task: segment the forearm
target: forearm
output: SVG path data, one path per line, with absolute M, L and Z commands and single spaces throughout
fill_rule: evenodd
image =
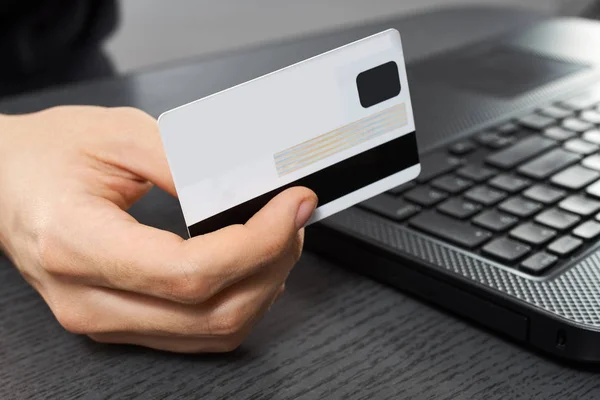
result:
M 2 175 L 3 165 L 2 161 L 4 158 L 3 156 L 5 152 L 6 142 L 6 134 L 7 128 L 5 127 L 6 123 L 7 116 L 0 113 L 0 178 Z M 5 247 L 4 242 L 4 236 L 2 232 L 3 231 L 2 226 L 2 221 L 3 211 L 0 207 L 0 252 L 4 252 Z M 0 180 L 0 184 L 2 184 L 2 180 Z
M 9 121 L 13 118 L 0 112 L 0 187 L 0 252 L 5 252 L 6 244 L 5 227 L 7 220 L 5 213 L 6 213 L 3 200 L 4 195 L 2 192 L 6 190 L 6 168 L 7 170 L 6 162 L 10 146 L 9 143 Z

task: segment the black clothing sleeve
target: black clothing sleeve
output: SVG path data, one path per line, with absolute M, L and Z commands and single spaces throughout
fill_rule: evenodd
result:
M 84 64 L 86 58 L 98 58 L 101 42 L 116 28 L 118 15 L 116 0 L 0 0 L 0 97 L 7 92 L 13 92 L 32 89 L 70 80 L 67 71 Z M 72 76 L 82 76 L 81 72 L 73 71 Z

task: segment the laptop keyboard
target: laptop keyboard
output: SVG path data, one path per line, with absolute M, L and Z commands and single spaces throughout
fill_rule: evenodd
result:
M 581 95 L 540 109 L 519 119 L 509 121 L 451 144 L 421 158 L 422 172 L 417 179 L 359 204 L 359 207 L 389 219 L 529 274 L 542 275 L 578 256 L 600 239 L 600 97 Z

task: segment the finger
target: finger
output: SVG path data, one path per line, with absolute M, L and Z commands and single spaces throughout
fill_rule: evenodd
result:
M 175 337 L 171 336 L 146 334 L 133 332 L 114 332 L 89 334 L 88 336 L 93 340 L 100 343 L 117 344 L 124 344 L 141 346 L 159 350 L 180 353 L 219 353 L 232 351 L 239 347 L 255 325 L 260 319 L 260 317 L 266 312 L 262 311 L 257 313 L 250 323 L 241 331 L 237 334 L 226 337 L 215 337 L 209 335 L 205 337 Z M 278 290 L 275 296 L 271 301 L 267 311 L 271 308 L 274 303 L 281 297 L 285 290 L 285 284 L 282 284 Z
M 133 172 L 148 180 L 172 195 L 176 196 L 176 190 L 159 131 L 157 121 L 149 115 L 143 112 L 136 110 L 132 112 L 139 114 L 138 126 L 139 132 L 144 137 L 136 143 L 132 143 L 131 151 L 126 158 L 128 168 Z M 125 113 L 132 110 L 125 109 Z
M 118 217 L 108 217 L 100 211 L 96 217 L 87 216 L 86 224 L 57 227 L 53 234 L 57 236 L 47 240 L 44 253 L 44 263 L 50 273 L 66 276 L 82 283 L 135 292 L 187 303 L 201 303 L 227 287 L 260 271 L 271 264 L 276 263 L 288 273 L 300 254 L 302 243 L 296 225 L 296 215 L 301 203 L 307 199 L 312 209 L 317 200 L 308 189 L 294 188 L 284 192 L 272 200 L 244 226 L 233 226 L 185 241 L 175 234 L 139 224 L 131 217 L 119 210 Z M 286 263 L 278 263 L 286 254 L 288 258 Z
M 209 250 L 202 257 L 208 257 L 213 260 L 219 260 L 214 269 L 215 275 L 209 278 L 213 294 L 247 277 L 260 271 L 265 267 L 280 260 L 283 255 L 290 252 L 296 257 L 288 264 L 280 264 L 287 268 L 287 274 L 300 255 L 303 242 L 303 231 L 300 227 L 308 220 L 317 203 L 316 195 L 311 191 L 305 188 L 292 188 L 283 192 L 274 198 L 264 207 L 255 214 L 245 225 L 230 226 L 212 233 L 189 240 L 184 244 L 192 254 L 200 245 Z M 298 215 L 303 213 L 302 221 L 298 222 Z M 235 246 L 230 245 L 235 242 Z
M 65 134 L 77 135 L 77 141 L 82 140 L 80 133 L 88 131 L 105 133 L 101 134 L 84 135 L 87 144 L 86 150 L 90 151 L 93 157 L 112 165 L 135 174 L 143 180 L 150 181 L 169 193 L 176 194 L 156 120 L 151 116 L 143 111 L 132 107 L 121 107 L 111 108 L 92 106 L 58 106 L 32 114 L 33 118 L 39 117 L 43 119 L 37 123 L 52 126 L 63 126 L 65 119 L 69 121 L 70 129 Z
M 275 263 L 285 270 L 283 272 L 286 276 L 300 256 L 303 242 L 303 232 L 300 228 L 306 223 L 316 206 L 317 200 L 316 195 L 308 189 L 299 187 L 286 190 L 274 198 L 244 225 L 230 226 L 212 233 L 191 239 L 184 243 L 185 251 L 191 258 L 201 248 L 206 249 L 199 257 L 197 265 L 208 264 L 210 259 L 214 261 L 209 269 L 200 270 L 197 279 L 203 276 L 208 284 L 205 294 L 209 297 Z M 283 263 L 278 262 L 287 255 L 289 260 Z
M 101 156 L 111 164 L 116 165 L 139 176 L 153 183 L 170 194 L 176 196 L 176 191 L 162 142 L 157 122 L 153 117 L 141 110 L 129 107 L 108 108 L 107 120 L 110 125 L 107 129 L 115 130 L 119 132 L 110 150 Z M 99 140 L 107 140 L 98 137 Z
M 53 290 L 45 290 L 42 294 L 58 320 L 64 328 L 74 333 L 85 334 L 115 333 L 126 332 L 157 336 L 169 336 L 203 338 L 220 338 L 233 341 L 241 341 L 273 303 L 280 294 L 285 277 L 275 265 L 272 271 L 267 271 L 252 278 L 233 286 L 209 301 L 198 305 L 186 305 L 169 301 L 131 293 L 103 288 L 85 287 L 66 281 L 53 279 Z

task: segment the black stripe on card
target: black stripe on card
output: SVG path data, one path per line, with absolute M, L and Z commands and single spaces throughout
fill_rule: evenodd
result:
M 319 199 L 319 207 L 343 196 L 419 163 L 416 135 L 414 131 L 335 164 L 231 208 L 188 227 L 190 236 L 193 237 L 214 231 L 229 225 L 245 223 L 272 198 L 287 188 L 298 186 L 308 187 L 316 193 Z

